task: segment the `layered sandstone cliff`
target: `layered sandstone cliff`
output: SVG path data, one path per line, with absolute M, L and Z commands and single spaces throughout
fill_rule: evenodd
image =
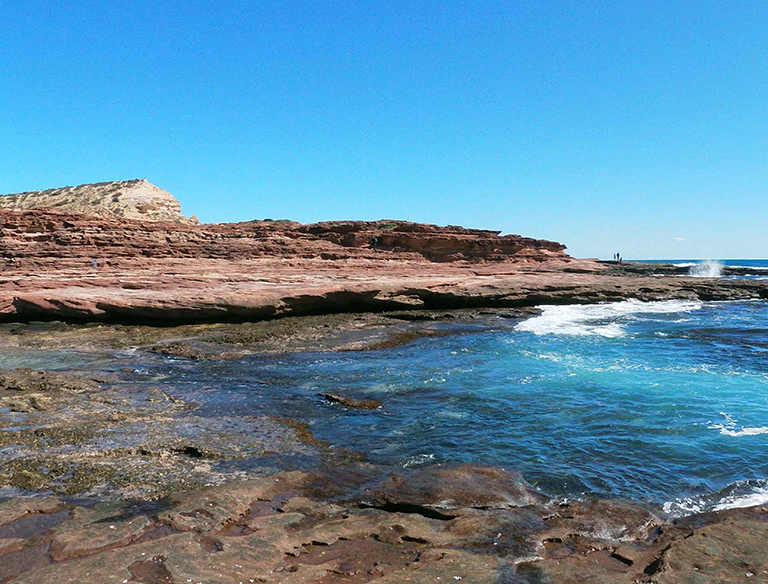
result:
M 568 259 L 562 244 L 513 235 L 501 236 L 495 231 L 475 230 L 452 226 L 444 227 L 399 221 L 359 222 L 331 222 L 305 225 L 288 221 L 254 221 L 241 223 L 199 225 L 163 222 L 151 222 L 111 217 L 97 218 L 46 209 L 22 210 L 0 209 L 0 256 L 11 262 L 28 262 L 82 265 L 90 263 L 92 257 L 114 262 L 121 258 L 183 258 L 240 260 L 262 258 L 317 258 L 327 260 L 363 258 L 441 262 L 467 261 L 475 263 L 493 261 L 539 262 L 554 259 Z M 377 250 L 371 249 L 370 242 L 375 237 L 378 241 Z
M 289 315 L 360 311 L 375 312 L 406 309 L 505 308 L 551 303 L 594 302 L 633 298 L 641 299 L 694 298 L 709 300 L 768 298 L 768 287 L 764 281 L 650 277 L 624 267 L 571 258 L 560 243 L 453 226 L 444 227 L 400 221 L 344 221 L 309 224 L 272 220 L 203 225 L 185 222 L 172 213 L 168 220 L 131 219 L 113 214 L 100 217 L 64 211 L 64 203 L 56 208 L 0 208 L 0 321 L 50 320 L 142 322 L 153 324 L 271 319 Z M 152 209 L 136 206 L 133 211 L 163 218 L 161 205 Z M 31 204 L 32 196 L 16 199 L 19 205 Z M 94 210 L 108 204 L 94 198 Z M 166 210 L 178 209 L 173 198 Z
M 4 195 L 0 196 L 0 208 L 28 209 L 49 208 L 62 212 L 74 213 L 96 217 L 116 217 L 155 222 L 159 221 L 189 224 L 199 223 L 194 217 L 188 218 L 181 214 L 181 207 L 177 199 L 168 192 L 155 186 L 144 179 L 88 184 L 46 190 Z
M 575 260 L 564 253 L 562 244 L 494 232 L 400 222 L 338 222 L 303 225 L 292 222 L 260 221 L 231 224 L 198 225 L 93 217 L 43 210 L 0 209 L 0 321 L 26 321 L 43 319 L 161 323 L 261 320 L 290 315 L 367 311 L 485 307 L 505 308 L 549 303 L 594 302 L 632 298 L 647 300 L 688 297 L 709 300 L 768 298 L 765 281 L 646 277 L 588 260 Z M 378 250 L 371 249 L 370 239 L 378 238 Z

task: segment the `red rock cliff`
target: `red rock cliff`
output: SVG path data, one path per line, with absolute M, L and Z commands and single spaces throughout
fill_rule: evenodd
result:
M 113 217 L 93 217 L 44 209 L 21 210 L 0 208 L 0 256 L 13 265 L 22 262 L 40 264 L 81 264 L 93 257 L 115 262 L 122 258 L 196 258 L 237 260 L 263 258 L 319 258 L 331 260 L 370 257 L 381 259 L 406 259 L 436 262 L 468 261 L 473 262 L 518 261 L 525 263 L 568 258 L 563 244 L 513 235 L 500 236 L 498 231 L 474 230 L 453 226 L 443 227 L 399 221 L 359 222 L 329 222 L 305 225 L 288 221 L 256 221 L 240 223 L 200 225 L 132 220 Z M 378 239 L 378 252 L 369 248 L 373 237 Z

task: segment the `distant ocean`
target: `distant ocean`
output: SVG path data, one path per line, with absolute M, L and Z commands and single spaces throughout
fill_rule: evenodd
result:
M 768 259 L 732 259 L 704 260 L 700 259 L 696 260 L 679 259 L 671 260 L 630 260 L 635 261 L 651 263 L 666 263 L 681 267 L 689 267 L 709 261 L 714 261 L 726 266 L 733 267 L 756 268 L 764 268 L 768 269 Z
M 730 259 L 708 260 L 678 260 L 629 260 L 644 263 L 659 263 L 670 264 L 679 268 L 687 268 L 690 275 L 702 277 L 737 277 L 755 279 L 765 279 L 768 274 L 768 259 Z

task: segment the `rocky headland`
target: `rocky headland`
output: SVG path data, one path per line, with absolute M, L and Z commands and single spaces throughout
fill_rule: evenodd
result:
M 434 582 L 519 583 L 688 583 L 768 581 L 768 507 L 754 507 L 672 519 L 656 507 L 617 501 L 560 502 L 535 489 L 514 472 L 481 466 L 447 465 L 411 470 L 370 465 L 364 456 L 316 438 L 307 425 L 274 412 L 236 419 L 202 413 L 198 404 L 127 366 L 134 353 L 177 358 L 180 362 L 236 360 L 250 354 L 313 350 L 354 351 L 388 348 L 420 337 L 450 334 L 443 325 L 511 327 L 541 304 L 587 303 L 630 299 L 768 299 L 765 280 L 693 278 L 674 266 L 578 260 L 566 254 L 563 244 L 490 231 L 417 224 L 404 221 L 299 223 L 269 220 L 204 226 L 182 216 L 177 200 L 143 180 L 58 189 L 0 201 L 0 354 L 9 360 L 18 354 L 46 364 L 55 352 L 77 350 L 94 356 L 89 369 L 61 371 L 61 366 L 0 371 L 0 582 L 295 583 Z M 329 408 L 354 408 L 373 416 L 387 405 L 329 393 L 316 396 Z
M 562 244 L 491 231 L 419 224 L 390 220 L 374 222 L 341 221 L 304 225 L 288 221 L 254 221 L 232 224 L 199 225 L 178 218 L 163 220 L 157 215 L 151 221 L 129 218 L 129 205 L 98 215 L 99 204 L 93 204 L 88 215 L 65 212 L 65 206 L 29 209 L 0 207 L 0 321 L 60 320 L 166 324 L 258 320 L 294 315 L 358 311 L 379 312 L 403 309 L 512 308 L 551 303 L 599 302 L 629 298 L 641 299 L 698 298 L 708 300 L 764 298 L 768 295 L 764 282 L 663 276 L 665 266 L 605 263 L 570 258 Z

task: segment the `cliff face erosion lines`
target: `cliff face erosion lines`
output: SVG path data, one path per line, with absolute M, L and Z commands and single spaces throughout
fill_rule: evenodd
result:
M 0 253 L 5 259 L 30 259 L 40 262 L 53 257 L 70 260 L 98 258 L 194 258 L 237 260 L 261 258 L 319 258 L 329 260 L 361 258 L 378 258 L 376 252 L 387 252 L 387 259 L 427 260 L 432 262 L 477 261 L 544 261 L 556 258 L 567 258 L 562 244 L 512 235 L 500 236 L 498 231 L 476 230 L 453 226 L 443 227 L 400 221 L 338 221 L 304 225 L 290 221 L 252 221 L 243 223 L 202 225 L 181 215 L 179 203 L 169 194 L 144 181 L 127 181 L 0 197 L 0 218 L 3 238 Z M 376 241 L 375 250 L 370 244 L 374 237 Z M 139 185 L 126 189 L 121 185 Z
M 762 282 L 683 278 L 655 278 L 636 265 L 621 267 L 571 258 L 560 243 L 453 226 L 442 227 L 401 221 L 338 221 L 304 225 L 290 221 L 251 221 L 242 223 L 201 225 L 179 213 L 180 205 L 172 196 L 143 180 L 80 186 L 0 198 L 0 321 L 60 320 L 166 324 L 189 322 L 259 320 L 293 314 L 479 307 L 517 307 L 547 303 L 592 302 L 633 298 L 648 300 L 672 298 L 728 299 L 765 298 L 767 288 Z

